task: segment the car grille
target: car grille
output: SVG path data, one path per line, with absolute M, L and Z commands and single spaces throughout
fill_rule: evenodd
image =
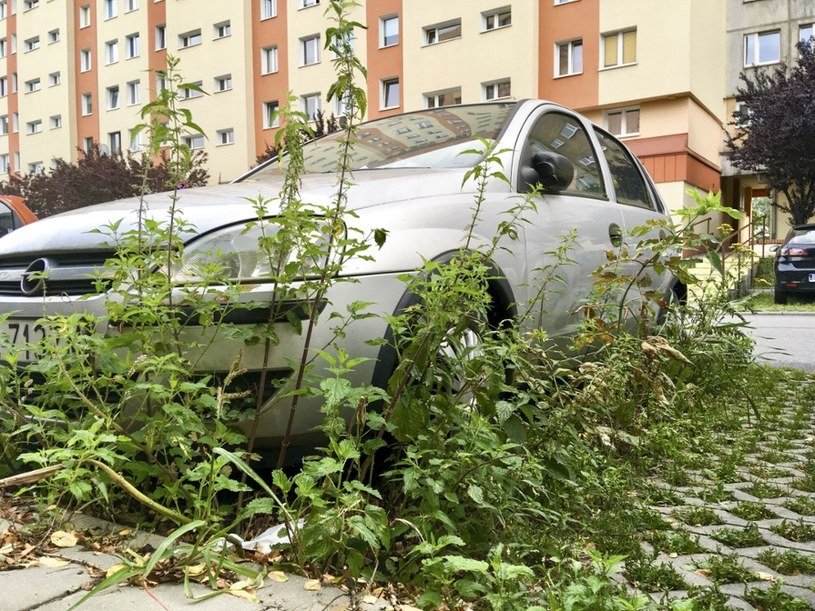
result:
M 98 293 L 97 280 L 106 261 L 114 254 L 110 251 L 99 251 L 90 253 L 68 253 L 44 254 L 15 258 L 7 258 L 0 260 L 0 296 L 12 296 L 41 297 L 45 295 L 81 295 Z M 23 282 L 27 271 L 35 270 L 39 271 L 45 268 L 43 282 Z

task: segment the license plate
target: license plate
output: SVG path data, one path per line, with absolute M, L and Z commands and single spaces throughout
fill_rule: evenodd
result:
M 19 319 L 9 318 L 0 324 L 0 334 L 5 334 L 11 343 L 18 351 L 18 360 L 21 362 L 29 362 L 37 359 L 37 355 L 33 345 L 47 337 L 45 327 L 40 324 L 37 319 Z
M 813 274 L 809 274 L 808 279 L 809 282 L 811 283 L 815 283 L 815 273 L 811 273 Z

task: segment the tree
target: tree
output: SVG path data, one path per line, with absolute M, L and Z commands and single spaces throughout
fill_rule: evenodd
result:
M 29 208 L 40 218 L 90 205 L 138 195 L 145 179 L 147 193 L 166 191 L 171 188 L 168 157 L 164 155 L 155 163 L 143 156 L 130 153 L 126 155 L 102 153 L 97 143 L 88 152 L 80 150 L 80 159 L 74 164 L 59 159 L 51 172 L 12 177 L 8 182 L 0 184 L 0 193 L 15 194 L 24 197 Z M 202 186 L 208 184 L 209 174 L 206 168 L 206 154 L 202 151 L 194 151 L 192 157 L 192 163 L 185 187 Z
M 815 212 L 815 51 L 811 43 L 798 43 L 799 59 L 793 67 L 783 63 L 772 70 L 757 69 L 749 74 L 744 72 L 739 77 L 744 84 L 737 89 L 737 99 L 744 104 L 742 110 L 735 116 L 736 134 L 727 138 L 728 155 L 734 166 L 745 171 L 765 175 L 768 186 L 786 195 L 786 202 L 779 202 L 778 207 L 789 215 L 793 224 L 805 224 Z

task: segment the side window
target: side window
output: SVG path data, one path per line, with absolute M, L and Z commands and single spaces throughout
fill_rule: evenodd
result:
M 639 166 L 628 151 L 615 139 L 601 131 L 595 130 L 608 164 L 617 202 L 623 204 L 649 209 L 654 209 L 654 202 Z
M 1 237 L 9 233 L 15 229 L 15 221 L 13 211 L 4 203 L 0 202 L 0 237 Z
M 574 176 L 569 186 L 558 192 L 565 194 L 598 197 L 606 197 L 605 189 L 596 156 L 587 133 L 582 126 L 574 117 L 558 112 L 549 112 L 539 118 L 531 131 L 524 146 L 523 159 L 528 162 L 537 153 L 548 152 L 563 156 L 574 166 Z

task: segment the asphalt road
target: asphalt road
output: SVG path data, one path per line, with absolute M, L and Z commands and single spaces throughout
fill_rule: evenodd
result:
M 744 315 L 750 325 L 748 331 L 756 343 L 754 352 L 759 361 L 779 366 L 796 368 L 815 372 L 815 314 L 803 313 L 764 313 Z

